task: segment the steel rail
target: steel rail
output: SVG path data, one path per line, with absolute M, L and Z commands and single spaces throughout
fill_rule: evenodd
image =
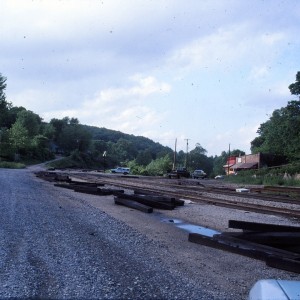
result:
M 222 199 L 204 196 L 199 192 L 201 191 L 191 193 L 191 191 L 187 190 L 174 191 L 168 189 L 166 186 L 165 189 L 160 189 L 156 183 L 154 187 L 147 187 L 142 183 L 133 182 L 128 183 L 120 182 L 120 180 L 110 180 L 106 178 L 101 177 L 101 182 L 129 189 L 141 189 L 150 192 L 154 192 L 159 193 L 166 196 L 176 197 L 180 197 L 192 201 L 208 203 L 213 205 L 236 209 L 249 211 L 267 214 L 271 214 L 283 216 L 287 217 L 300 218 L 300 210 L 291 209 L 287 208 L 280 208 L 267 205 L 247 203 L 243 202 L 239 202 L 235 200 Z M 86 179 L 91 176 L 75 176 L 81 179 L 85 178 Z
M 272 195 L 268 194 L 268 195 L 253 193 L 254 192 L 246 193 L 238 193 L 232 190 L 212 187 L 206 186 L 178 184 L 169 184 L 169 182 L 162 183 L 154 182 L 156 187 L 160 186 L 164 188 L 166 187 L 180 189 L 184 189 L 185 192 L 195 193 L 196 191 L 217 194 L 226 195 L 236 197 L 246 198 L 250 198 L 259 200 L 266 201 L 281 203 L 286 203 L 291 204 L 300 205 L 300 198 L 291 198 L 279 196 Z M 142 178 L 138 183 L 137 180 L 131 180 L 124 177 L 125 180 L 135 185 L 139 184 L 153 184 L 153 180 L 146 179 Z M 108 182 L 110 182 L 111 179 L 119 182 L 120 178 L 110 178 Z

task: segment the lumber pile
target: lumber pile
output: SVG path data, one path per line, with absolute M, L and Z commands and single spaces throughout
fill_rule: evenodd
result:
M 100 186 L 104 186 L 104 184 L 93 183 L 81 182 L 72 182 L 68 183 L 55 183 L 54 186 L 70 189 L 74 190 L 76 192 L 89 194 L 101 196 L 112 195 L 124 193 L 124 190 L 118 189 L 106 188 L 98 187 Z
M 248 222 L 233 220 L 229 220 L 229 227 L 241 230 L 237 232 L 224 232 L 210 237 L 195 233 L 189 233 L 189 241 L 203 245 L 258 259 L 265 261 L 268 266 L 296 273 L 300 273 L 300 227 L 279 225 L 262 223 Z
M 124 193 L 124 190 L 119 189 L 105 188 L 101 188 L 106 184 L 95 182 L 79 181 L 73 180 L 67 175 L 54 172 L 49 172 L 41 171 L 34 174 L 38 177 L 51 182 L 55 182 L 54 185 L 55 186 L 63 188 L 71 189 L 77 192 L 96 195 L 101 196 L 112 195 Z
M 159 196 L 150 194 L 144 195 L 146 194 L 137 194 L 136 192 L 133 194 L 120 194 L 115 197 L 115 204 L 122 205 L 132 208 L 137 209 L 144 212 L 149 213 L 153 212 L 153 208 L 161 209 L 166 210 L 172 210 L 179 206 L 183 206 L 185 201 L 169 197 Z
M 104 188 L 105 183 L 91 182 L 79 181 L 75 181 L 70 178 L 66 175 L 53 172 L 37 172 L 36 176 L 49 181 L 53 181 L 55 186 L 74 190 L 76 192 L 89 194 L 101 196 L 110 195 L 115 195 L 114 200 L 115 204 L 120 205 L 139 210 L 146 213 L 153 213 L 153 208 L 167 210 L 172 210 L 179 206 L 184 206 L 184 201 L 170 197 L 166 197 L 162 195 L 153 194 L 139 189 L 134 191 L 134 194 L 125 194 L 124 190 L 120 189 Z
M 63 182 L 70 182 L 70 179 L 68 175 L 58 173 L 54 172 L 39 171 L 41 172 L 35 172 L 36 177 L 38 177 L 44 180 L 52 182 L 58 181 Z

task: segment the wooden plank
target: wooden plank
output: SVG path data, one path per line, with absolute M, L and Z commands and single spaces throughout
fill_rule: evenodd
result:
M 83 182 L 71 180 L 70 185 L 85 186 L 90 186 L 94 187 L 97 186 L 95 187 L 100 186 L 104 186 L 104 183 L 87 182 Z
M 117 195 L 120 197 L 124 199 L 127 199 L 136 201 L 140 203 L 151 207 L 160 209 L 171 210 L 175 208 L 175 204 L 171 203 L 164 203 L 149 199 L 145 197 L 139 197 L 138 195 L 134 195 L 124 194 L 122 195 Z
M 262 223 L 249 222 L 245 221 L 229 220 L 228 225 L 229 223 L 229 228 L 234 228 L 238 229 L 263 232 L 267 231 L 268 232 L 273 232 L 271 231 L 278 232 L 300 232 L 300 227 L 291 226 L 283 225 L 268 224 Z
M 80 186 L 74 186 L 73 190 L 76 192 L 90 194 L 97 195 L 99 194 L 98 189 L 97 187 Z
M 291 272 L 300 273 L 300 255 L 298 258 L 292 259 L 287 258 L 283 257 L 271 256 L 266 258 L 266 264 L 271 267 L 280 269 L 285 270 Z
M 119 194 L 117 195 L 124 193 L 124 190 L 110 189 L 109 188 L 107 189 L 98 188 L 97 186 L 89 186 L 73 185 L 73 188 L 75 192 L 78 192 L 90 194 L 102 196 L 108 195 Z
M 221 235 L 230 236 L 236 238 L 253 242 L 266 245 L 271 245 L 278 248 L 290 246 L 300 245 L 300 232 L 233 232 L 225 232 Z
M 139 194 L 135 193 L 135 197 L 136 196 L 143 199 L 147 199 L 160 202 L 163 203 L 168 203 L 175 204 L 175 206 L 182 206 L 184 205 L 184 201 L 179 199 L 177 199 L 173 197 L 169 197 L 158 195 L 143 194 Z
M 69 183 L 55 183 L 54 186 L 63 188 L 72 189 L 73 189 L 73 185 L 72 187 Z
M 61 181 L 70 182 L 70 177 L 68 175 L 60 174 L 56 174 L 55 179 L 57 181 Z
M 283 257 L 292 258 L 298 257 L 298 254 L 282 250 L 267 246 L 240 240 L 235 238 L 222 236 L 223 235 L 214 235 L 213 237 L 205 236 L 200 234 L 194 233 L 190 233 L 188 241 L 192 242 L 215 248 L 242 255 L 258 259 L 265 260 L 269 255 L 275 256 L 279 256 Z
M 106 195 L 119 195 L 124 193 L 124 190 L 119 189 L 103 188 L 98 188 L 98 194 L 101 195 L 99 194 Z
M 137 202 L 133 200 L 125 199 L 123 199 L 119 197 L 115 197 L 115 204 L 122 205 L 131 208 L 133 208 L 146 213 L 151 213 L 153 212 L 153 208 Z

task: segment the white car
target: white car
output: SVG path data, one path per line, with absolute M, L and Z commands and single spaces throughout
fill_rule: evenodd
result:
M 300 300 L 300 281 L 285 280 L 265 279 L 257 281 L 251 289 L 247 300 L 268 300 L 272 299 L 281 300 Z
M 111 169 L 111 172 L 114 173 L 120 173 L 126 175 L 130 173 L 130 168 L 120 167 L 118 167 L 114 169 Z
M 207 174 L 202 170 L 195 170 L 191 175 L 193 179 L 203 179 L 207 177 Z

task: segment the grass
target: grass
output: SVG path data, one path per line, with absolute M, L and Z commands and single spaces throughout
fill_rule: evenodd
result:
M 18 169 L 22 169 L 26 167 L 26 165 L 24 163 L 14 162 L 0 161 L 0 168 Z
M 225 178 L 226 181 L 239 184 L 248 184 L 259 185 L 282 186 L 300 186 L 300 181 L 299 179 L 295 179 L 293 176 L 289 176 L 285 177 L 283 173 L 278 172 L 274 173 L 270 172 L 263 172 L 260 170 L 256 171 L 245 171 L 241 172 L 237 175 L 227 176 Z

